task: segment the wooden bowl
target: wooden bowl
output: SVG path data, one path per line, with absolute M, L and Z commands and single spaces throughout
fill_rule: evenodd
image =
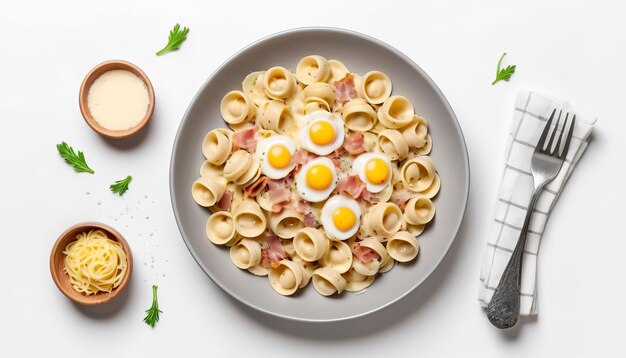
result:
M 131 63 L 121 60 L 109 60 L 98 65 L 91 70 L 86 76 L 81 85 L 79 93 L 79 100 L 80 110 L 85 121 L 93 130 L 106 137 L 120 139 L 129 137 L 143 129 L 150 120 L 154 110 L 155 102 L 155 96 L 153 87 L 150 80 L 140 68 Z M 88 96 L 91 86 L 98 77 L 107 71 L 118 70 L 127 70 L 138 76 L 145 84 L 149 94 L 149 103 L 148 108 L 144 117 L 137 125 L 131 128 L 123 130 L 111 130 L 103 127 L 95 120 L 90 111 L 88 105 Z
M 132 254 L 129 245 L 120 233 L 108 225 L 96 222 L 85 222 L 74 225 L 63 232 L 53 246 L 50 257 L 50 272 L 55 283 L 61 292 L 67 297 L 78 304 L 85 305 L 96 305 L 108 302 L 120 294 L 126 287 L 132 273 L 133 263 Z M 127 270 L 120 285 L 112 290 L 110 293 L 104 292 L 100 292 L 88 296 L 75 290 L 70 283 L 68 274 L 64 272 L 64 256 L 63 251 L 70 242 L 75 241 L 78 233 L 99 229 L 106 233 L 109 239 L 119 242 L 122 246 L 127 258 Z

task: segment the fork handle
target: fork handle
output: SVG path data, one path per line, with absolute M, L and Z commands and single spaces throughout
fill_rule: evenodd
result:
M 496 327 L 502 329 L 511 328 L 517 323 L 520 309 L 520 295 L 523 251 L 525 247 L 528 228 L 532 212 L 543 187 L 543 184 L 535 189 L 529 203 L 525 219 L 524 224 L 520 232 L 520 236 L 508 263 L 502 275 L 498 285 L 487 308 L 487 315 L 490 322 Z

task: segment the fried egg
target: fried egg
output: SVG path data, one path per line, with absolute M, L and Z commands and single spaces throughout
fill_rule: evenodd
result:
M 311 160 L 302 167 L 296 176 L 296 187 L 298 195 L 303 199 L 312 202 L 319 202 L 328 198 L 336 186 L 338 179 L 335 167 L 332 161 L 324 156 Z
M 293 140 L 286 136 L 280 135 L 274 135 L 260 141 L 258 142 L 255 154 L 261 163 L 260 167 L 262 173 L 271 179 L 280 179 L 286 177 L 294 168 L 296 163 L 293 159 L 296 151 L 296 145 Z
M 306 123 L 301 129 L 299 135 L 300 145 L 308 151 L 320 155 L 326 155 L 331 153 L 337 149 L 343 144 L 345 132 L 343 120 L 339 115 L 330 113 L 326 111 L 320 110 L 307 115 L 306 118 Z
M 354 160 L 352 168 L 352 173 L 357 174 L 362 181 L 366 184 L 366 189 L 372 193 L 378 193 L 385 189 L 389 184 L 392 177 L 392 168 L 390 160 L 384 155 L 373 153 L 363 153 Z
M 323 226 L 324 230 L 329 238 L 339 240 L 345 240 L 355 235 L 359 229 L 360 225 L 361 209 L 357 201 L 342 195 L 335 195 L 329 199 L 322 208 L 320 221 Z

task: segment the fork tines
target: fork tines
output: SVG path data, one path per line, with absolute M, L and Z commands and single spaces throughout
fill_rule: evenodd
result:
M 569 114 L 567 112 L 562 126 L 560 127 L 562 112 L 560 109 L 556 124 L 550 135 L 549 141 L 546 142 L 552 123 L 556 113 L 556 107 L 553 111 L 546 124 L 536 147 L 535 152 L 541 152 L 541 153 L 562 159 L 567 155 L 572 136 L 576 118 L 575 114 L 570 121 L 569 119 Z M 564 135 L 565 137 L 565 143 L 563 149 L 559 151 Z M 560 134 L 553 149 L 554 140 L 560 130 Z M 569 129 L 567 133 L 565 133 L 565 129 L 568 125 L 569 122 Z

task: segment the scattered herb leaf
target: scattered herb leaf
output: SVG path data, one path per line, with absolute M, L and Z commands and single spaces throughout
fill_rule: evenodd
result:
M 180 31 L 180 26 L 178 22 L 170 32 L 167 45 L 161 50 L 155 53 L 160 56 L 168 52 L 174 51 L 179 49 L 181 45 L 186 39 L 189 32 L 189 28 L 185 27 Z
M 492 86 L 493 85 L 499 81 L 503 80 L 505 81 L 509 81 L 511 77 L 515 72 L 516 68 L 516 65 L 510 65 L 503 69 L 501 69 L 501 65 L 503 58 L 507 55 L 506 51 L 505 53 L 503 53 L 497 64 L 496 79 L 492 82 Z
M 163 312 L 158 309 L 157 288 L 159 287 L 156 285 L 152 285 L 152 292 L 153 296 L 152 305 L 149 309 L 145 311 L 147 314 L 143 321 L 152 327 L 154 327 L 157 321 L 158 323 L 159 320 L 159 314 Z
M 120 197 L 121 196 L 128 190 L 129 185 L 132 180 L 132 175 L 131 177 L 130 175 L 125 178 L 124 179 L 115 181 L 115 183 L 109 186 L 110 190 L 114 193 L 118 193 Z
M 76 154 L 73 148 L 64 141 L 57 145 L 57 149 L 60 155 L 65 161 L 68 164 L 72 165 L 72 166 L 76 172 L 85 172 L 93 174 L 95 173 L 87 164 L 84 155 L 82 151 L 80 151 Z

